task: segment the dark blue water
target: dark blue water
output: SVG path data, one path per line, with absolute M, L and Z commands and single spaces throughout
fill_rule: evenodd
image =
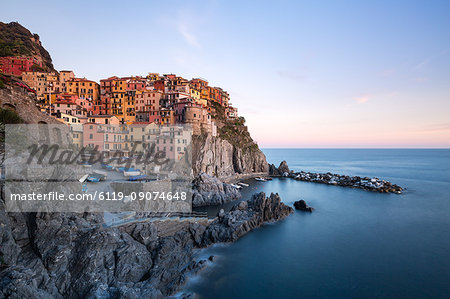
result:
M 295 200 L 302 199 L 316 209 L 312 214 L 297 212 L 280 222 L 262 227 L 248 234 L 233 244 L 217 246 L 203 251 L 204 256 L 216 255 L 217 259 L 208 269 L 189 281 L 186 288 L 205 298 L 416 298 L 450 298 L 450 150 L 313 150 L 267 149 L 265 153 L 269 162 L 279 164 L 284 158 L 293 170 L 327 172 L 384 178 L 407 188 L 405 194 L 378 194 L 361 190 L 281 179 L 265 182 L 252 181 L 252 186 L 242 190 L 244 200 L 257 191 L 279 192 L 284 203 L 291 205 Z

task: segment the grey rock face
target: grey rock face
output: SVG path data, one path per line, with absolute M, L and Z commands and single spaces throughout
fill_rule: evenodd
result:
M 208 134 L 205 139 L 194 139 L 193 144 L 193 166 L 194 174 L 197 175 L 203 172 L 209 175 L 219 177 L 219 178 L 231 176 L 237 174 L 241 174 L 257 172 L 268 172 L 268 167 L 267 162 L 264 154 L 258 149 L 248 150 L 234 146 L 226 140 Z
M 240 193 L 237 189 L 230 185 L 222 182 L 217 178 L 209 175 L 205 173 L 200 173 L 198 177 L 194 180 L 193 185 L 193 196 L 192 200 L 193 204 L 193 207 L 212 205 L 219 205 L 230 201 L 235 200 L 241 197 Z
M 2 199 L 0 203 L 0 298 L 161 298 L 174 294 L 185 281 L 188 274 L 196 273 L 207 265 L 206 260 L 196 261 L 194 257 L 194 248 L 204 247 L 216 242 L 230 242 L 267 222 L 282 219 L 291 213 L 293 209 L 282 204 L 278 195 L 274 194 L 267 198 L 264 193 L 260 193 L 247 202 L 242 202 L 227 214 L 222 210 L 219 218 L 210 224 L 203 222 L 194 223 L 180 222 L 155 224 L 151 222 L 132 223 L 119 227 L 101 228 L 99 214 L 51 213 L 5 213 Z
M 289 174 L 290 172 L 289 168 L 286 161 L 283 160 L 280 164 L 279 167 L 277 167 L 273 164 L 268 165 L 269 171 L 269 175 L 274 176 L 282 176 L 286 173 Z
M 223 242 L 233 242 L 251 230 L 260 226 L 267 222 L 281 220 L 293 212 L 292 208 L 282 203 L 279 195 L 273 193 L 268 197 L 266 197 L 265 193 L 261 191 L 261 193 L 253 195 L 251 199 L 247 201 L 247 208 L 245 204 L 236 206 L 228 213 L 219 212 L 219 217 L 206 228 L 203 238 L 203 245 L 206 246 L 214 243 Z
M 290 173 L 290 171 L 286 161 L 284 159 L 280 164 L 278 168 L 279 172 L 283 174 L 284 173 Z

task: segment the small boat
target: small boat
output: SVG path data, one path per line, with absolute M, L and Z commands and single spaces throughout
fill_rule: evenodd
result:
M 264 177 L 263 179 L 267 181 L 271 181 L 273 179 L 270 177 Z
M 235 184 L 230 184 L 231 186 L 237 189 L 241 189 L 242 187 L 242 186 Z
M 79 179 L 80 184 L 81 183 L 82 183 L 86 181 L 89 176 L 89 174 L 87 174 L 83 176 Z
M 237 184 L 242 186 L 247 187 L 250 185 L 242 182 L 238 182 Z
M 139 175 L 135 176 L 129 176 L 128 179 L 130 181 L 147 181 L 151 180 L 149 176 L 145 175 Z
M 88 176 L 87 181 L 92 182 L 98 182 L 104 180 L 105 180 L 106 176 L 106 175 L 101 174 L 97 173 L 93 173 Z
M 256 177 L 255 180 L 260 181 L 267 181 L 265 179 L 260 177 Z
M 141 174 L 140 171 L 125 171 L 124 170 L 123 175 L 127 177 L 134 176 L 139 176 Z
M 109 170 L 113 170 L 113 166 L 110 166 L 112 165 L 102 163 L 101 166 L 103 169 Z
M 93 176 L 88 176 L 87 179 L 88 182 L 99 182 L 100 180 L 100 178 Z
M 123 170 L 123 175 L 126 176 L 139 176 L 141 173 L 139 169 L 130 168 L 128 169 Z

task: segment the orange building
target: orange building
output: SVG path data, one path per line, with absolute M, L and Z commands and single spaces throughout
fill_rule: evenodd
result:
M 99 99 L 100 95 L 100 91 L 99 84 L 94 81 L 83 78 L 71 78 L 66 81 L 66 94 L 76 95 L 80 98 L 85 99 L 90 99 L 95 102 Z

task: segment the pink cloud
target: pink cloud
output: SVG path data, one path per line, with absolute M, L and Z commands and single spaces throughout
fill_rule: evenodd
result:
M 369 100 L 369 96 L 363 96 L 359 97 L 355 97 L 354 99 L 358 104 L 362 104 L 368 102 Z

